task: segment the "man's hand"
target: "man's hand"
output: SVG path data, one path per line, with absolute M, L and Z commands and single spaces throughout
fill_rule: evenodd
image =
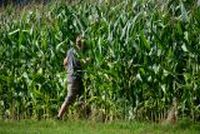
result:
M 89 62 L 90 60 L 89 56 L 88 58 L 82 59 L 81 60 L 83 64 L 85 64 Z

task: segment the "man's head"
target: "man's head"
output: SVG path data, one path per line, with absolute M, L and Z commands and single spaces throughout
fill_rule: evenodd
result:
M 76 45 L 77 49 L 82 50 L 84 49 L 84 37 L 81 35 L 80 35 L 76 37 Z

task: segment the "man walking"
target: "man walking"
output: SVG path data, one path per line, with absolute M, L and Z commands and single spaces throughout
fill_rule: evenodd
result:
M 74 48 L 69 49 L 67 53 L 65 60 L 64 58 L 64 63 L 63 63 L 65 68 L 67 72 L 68 77 L 67 81 L 68 87 L 68 93 L 65 99 L 65 100 L 62 105 L 57 116 L 58 119 L 62 119 L 63 115 L 64 115 L 65 111 L 67 111 L 70 105 L 74 103 L 74 101 L 82 95 L 84 91 L 83 80 L 82 82 L 83 74 L 82 68 L 80 60 L 80 55 L 79 55 L 83 50 L 83 38 L 82 36 L 78 36 L 76 39 L 76 42 Z

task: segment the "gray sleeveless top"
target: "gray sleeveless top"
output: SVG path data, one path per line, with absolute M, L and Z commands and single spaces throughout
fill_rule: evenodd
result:
M 81 81 L 83 72 L 82 73 L 82 69 L 80 61 L 78 59 L 76 50 L 73 48 L 69 49 L 67 52 L 67 56 L 66 54 L 68 62 L 67 66 L 68 82 L 79 81 Z

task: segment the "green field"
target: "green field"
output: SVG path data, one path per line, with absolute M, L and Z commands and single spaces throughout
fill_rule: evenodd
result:
M 82 34 L 85 38 L 85 44 L 88 49 L 86 53 L 78 55 L 83 59 L 90 58 L 89 62 L 83 66 L 84 74 L 83 81 L 85 89 L 83 96 L 86 106 L 91 107 L 91 114 L 90 118 L 94 120 L 110 121 L 121 120 L 143 120 L 147 121 L 158 122 L 165 119 L 173 104 L 173 100 L 177 101 L 176 112 L 179 119 L 187 117 L 194 121 L 200 121 L 200 30 L 200 8 L 194 0 L 119 0 L 114 1 L 110 0 L 102 0 L 102 2 L 94 0 L 81 1 L 77 0 L 70 4 L 63 0 L 42 5 L 36 3 L 20 7 L 12 5 L 4 7 L 0 10 L 0 119 L 52 119 L 57 113 L 67 93 L 66 84 L 67 76 L 63 66 L 63 60 L 66 55 L 66 51 L 70 49 L 74 44 L 75 39 L 77 35 Z M 74 104 L 69 110 L 69 118 L 73 115 L 78 115 L 80 111 Z
M 34 2 L 21 7 L 16 5 L 8 5 L 4 7 L 0 7 L 0 134 L 41 134 L 60 134 L 116 134 L 175 134 L 200 134 L 200 16 L 200 6 L 196 5 L 196 0 L 104 0 L 100 1 L 96 0 L 75 0 L 71 3 L 67 0 L 57 0 L 44 5 Z M 85 92 L 82 96 L 84 99 L 84 106 L 80 108 L 76 103 L 70 107 L 69 112 L 64 121 L 53 120 L 67 94 L 67 75 L 63 65 L 63 60 L 66 56 L 66 52 L 74 45 L 75 37 L 80 34 L 85 37 L 85 44 L 87 48 L 87 52 L 79 55 L 82 59 L 90 58 L 89 62 L 83 66 L 84 74 L 83 80 Z M 157 122 L 165 122 L 170 112 L 173 111 L 173 116 L 172 121 L 179 121 L 175 124 L 154 123 Z M 84 118 L 87 108 L 90 108 L 91 113 L 87 120 Z
M 6 121 L 0 122 L 0 133 L 3 134 L 25 134 L 23 133 L 30 134 L 65 134 L 117 134 L 153 134 L 157 133 L 168 134 L 175 134 L 173 133 L 180 134 L 199 134 L 200 130 L 200 124 L 196 124 L 188 123 L 184 121 L 180 122 L 173 126 L 171 125 L 164 125 L 148 123 L 132 122 L 121 122 L 103 123 L 99 123 L 91 121 L 76 121 L 72 120 L 68 121 L 53 121 L 55 120 L 42 121 L 25 120 L 21 121 Z

